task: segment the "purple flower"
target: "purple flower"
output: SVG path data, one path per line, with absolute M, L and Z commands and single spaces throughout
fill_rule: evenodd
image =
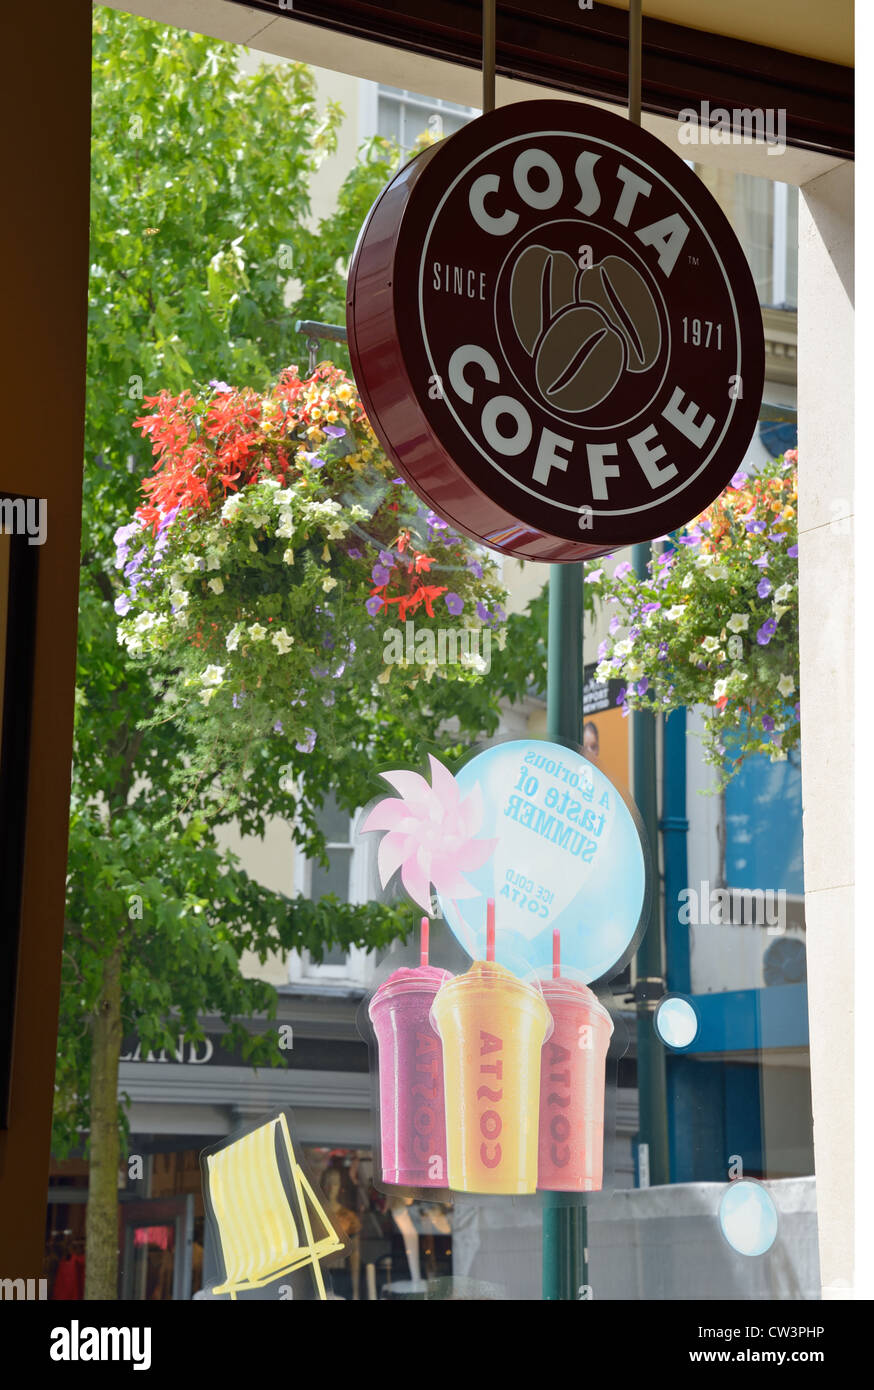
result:
M 178 515 L 181 508 L 181 504 L 177 504 L 176 506 L 170 509 L 162 515 L 158 526 L 157 535 L 159 539 L 165 539 L 164 534 L 167 529 L 175 520 Z
M 336 644 L 333 636 L 329 633 L 322 639 L 322 647 L 328 650 L 333 650 Z
M 371 574 L 375 586 L 382 587 L 388 584 L 390 580 L 390 570 L 383 565 L 378 563 L 373 566 Z
M 668 655 L 668 645 L 666 641 L 659 644 L 658 653 L 658 660 L 666 660 Z
M 319 666 L 319 667 L 310 667 L 310 673 L 314 678 L 323 679 L 329 675 L 328 668 Z
M 772 732 L 775 727 L 775 721 L 771 715 L 764 715 L 762 719 L 762 728 L 767 732 Z
M 598 650 L 598 657 L 599 661 L 603 661 L 606 657 L 608 645 L 607 640 L 603 639 L 599 645 Z
M 615 704 L 618 706 L 624 706 L 626 699 L 626 687 L 621 687 L 616 697 Z
M 632 627 L 629 631 L 629 638 L 633 641 L 640 635 L 641 629 L 638 627 Z
M 476 614 L 484 624 L 491 621 L 491 615 L 489 611 L 482 601 L 478 601 L 476 605 Z
M 642 695 L 646 693 L 649 684 L 648 677 L 644 676 L 638 683 L 637 690 L 638 688 L 638 693 Z
M 342 677 L 346 668 L 346 661 L 340 661 L 333 671 L 332 675 L 334 679 L 338 679 Z
M 793 706 L 796 720 L 800 721 L 800 703 L 797 703 Z
M 657 560 L 658 566 L 662 567 L 666 566 L 670 567 L 674 563 L 675 557 L 675 552 L 668 552 L 659 556 Z
M 350 558 L 357 559 L 362 559 L 362 554 L 361 550 L 355 547 L 352 547 L 348 549 L 347 553 Z
M 641 613 L 645 614 L 659 610 L 661 607 L 661 603 L 653 601 L 644 605 L 641 610 Z
M 764 599 L 770 594 L 772 586 L 767 576 L 763 575 L 757 587 L 757 593 L 760 598 Z
M 323 426 L 324 433 L 334 438 L 340 438 L 346 436 L 346 431 L 343 427 L 331 424 L 328 424 Z
M 777 625 L 775 618 L 769 618 L 760 628 L 757 632 L 757 643 L 762 646 L 767 646 L 776 631 Z
M 306 736 L 305 740 L 295 744 L 296 749 L 302 753 L 311 753 L 315 746 L 317 738 L 316 731 L 308 727 L 305 730 Z
M 624 561 L 617 565 L 613 573 L 613 579 L 621 578 L 631 572 L 632 566 L 630 562 Z
M 759 520 L 753 520 L 745 522 L 745 528 L 747 533 L 759 535 L 765 531 L 766 527 L 766 522 Z
M 273 727 L 273 731 L 281 734 L 283 731 L 283 726 L 281 721 L 277 719 Z
M 120 616 L 125 616 L 131 607 L 131 602 L 128 594 L 121 594 L 116 599 L 114 604 L 115 612 Z
M 589 583 L 594 583 L 601 579 L 604 573 L 603 568 L 596 570 L 585 576 L 584 582 Z
M 701 539 L 700 534 L 694 533 L 690 533 L 679 537 L 679 543 L 686 546 L 695 546 L 699 545 Z
M 730 480 L 730 486 L 738 490 L 742 489 L 748 480 L 748 475 L 741 470 L 734 474 Z
M 770 557 L 767 555 L 763 555 L 753 560 L 752 563 L 759 568 L 764 569 L 768 567 Z
M 383 599 L 378 595 L 373 595 L 366 601 L 365 606 L 366 610 L 370 616 L 374 617 L 380 612 L 383 606 Z
M 451 615 L 456 616 L 460 614 L 464 607 L 464 601 L 456 592 L 449 592 L 444 595 L 445 603 Z
M 406 480 L 401 477 L 397 477 L 391 480 L 393 484 L 403 485 Z
M 214 379 L 211 379 L 208 384 L 212 388 L 214 392 L 221 393 L 231 392 L 233 388 L 225 382 Z
M 234 708 L 239 708 L 246 697 L 246 692 L 242 692 L 238 694 L 234 693 L 232 696 L 232 704 Z
M 787 555 L 791 558 L 797 558 L 798 554 L 798 547 L 797 543 L 789 547 L 787 551 Z
M 630 683 L 627 688 L 627 694 L 633 696 L 637 693 L 637 689 L 634 683 Z
M 505 611 L 501 605 L 497 604 L 492 612 L 492 618 L 494 622 L 499 622 L 504 620 L 506 616 Z
M 483 575 L 483 571 L 482 566 L 478 560 L 473 557 L 469 557 L 467 561 L 467 567 L 472 573 L 476 579 L 482 579 Z
M 711 523 L 707 520 L 701 520 L 698 524 L 699 529 L 702 531 L 709 531 L 711 528 Z
M 379 555 L 379 563 L 384 566 L 391 568 L 397 563 L 391 551 L 384 550 L 380 550 Z
M 609 635 L 614 635 L 621 625 L 618 617 L 612 617 L 608 626 Z
M 435 530 L 449 530 L 448 524 L 436 515 L 433 510 L 429 510 L 426 519 L 428 526 Z
M 320 468 L 324 466 L 325 460 L 321 458 L 317 453 L 313 452 L 304 451 L 303 456 L 313 468 Z

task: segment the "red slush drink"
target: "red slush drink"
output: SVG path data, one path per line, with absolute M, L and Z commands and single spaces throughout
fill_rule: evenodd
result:
M 451 975 L 446 971 L 425 965 L 415 968 L 401 968 L 392 973 L 374 994 L 368 1009 L 378 1042 L 382 1179 L 386 1184 L 426 1188 L 446 1187 L 446 1136 L 442 1045 L 428 1018 L 438 989 Z
M 553 1191 L 594 1191 L 602 1189 L 606 1056 L 614 1026 L 609 1014 L 588 986 L 565 977 L 543 980 L 542 991 L 554 1021 L 554 1029 L 542 1052 L 538 1165 L 538 1189 Z

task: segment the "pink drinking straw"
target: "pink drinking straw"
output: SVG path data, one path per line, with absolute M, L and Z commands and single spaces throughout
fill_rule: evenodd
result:
M 429 963 L 429 917 L 423 916 L 420 923 L 420 967 L 427 967 Z
M 486 958 L 488 962 L 493 962 L 495 958 L 495 901 L 492 897 L 487 900 L 487 929 Z
M 561 978 L 560 955 L 560 930 L 556 927 L 553 931 L 553 965 L 552 974 L 554 979 Z

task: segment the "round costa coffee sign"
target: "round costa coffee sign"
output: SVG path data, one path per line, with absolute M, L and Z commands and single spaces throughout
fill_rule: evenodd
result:
M 362 230 L 350 269 L 347 317 L 353 371 L 371 424 L 399 470 L 424 501 L 459 530 L 504 552 L 544 561 L 576 561 L 661 535 L 690 520 L 717 496 L 740 463 L 756 424 L 765 370 L 762 319 L 749 267 L 727 220 L 694 172 L 655 138 L 622 118 L 582 104 L 538 100 L 490 112 L 409 162 L 377 200 Z

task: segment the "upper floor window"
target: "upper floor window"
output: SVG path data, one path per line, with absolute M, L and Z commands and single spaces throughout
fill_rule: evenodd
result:
M 362 135 L 376 134 L 395 141 L 406 154 L 420 136 L 429 131 L 438 138 L 448 137 L 481 113 L 476 109 L 448 101 L 380 84 L 366 83 L 363 96 Z
M 296 889 L 315 900 L 331 893 L 339 902 L 359 903 L 366 899 L 366 885 L 364 881 L 364 850 L 353 842 L 354 818 L 338 807 L 335 797 L 331 792 L 326 798 L 317 818 L 326 842 L 327 867 L 317 861 L 299 856 L 296 862 Z M 349 953 L 337 945 L 325 950 L 321 963 L 310 959 L 308 952 L 295 953 L 290 964 L 290 978 L 362 981 L 365 976 L 367 953 L 354 947 Z

